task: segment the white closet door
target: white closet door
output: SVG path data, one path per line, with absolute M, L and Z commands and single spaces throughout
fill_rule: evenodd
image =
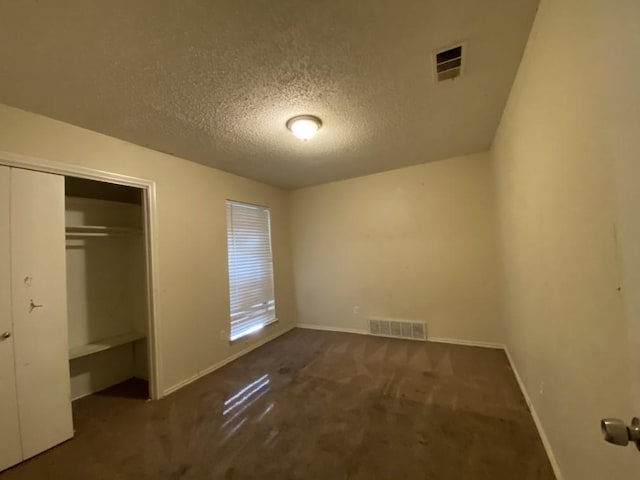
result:
M 18 414 L 14 357 L 14 346 L 13 325 L 11 312 L 10 247 L 10 171 L 8 167 L 0 166 L 0 471 L 22 461 L 22 452 Z
M 23 453 L 25 460 L 72 437 L 73 431 L 70 396 L 66 294 L 64 177 L 56 175 L 11 168 L 11 242 L 14 339 L 17 392 Z

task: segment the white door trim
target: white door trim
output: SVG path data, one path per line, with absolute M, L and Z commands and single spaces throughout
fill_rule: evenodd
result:
M 146 235 L 147 285 L 149 346 L 150 373 L 149 371 L 150 395 L 151 399 L 160 399 L 163 395 L 163 387 L 160 383 L 161 374 L 160 333 L 157 304 L 158 266 L 157 255 L 157 211 L 156 186 L 154 181 L 53 161 L 4 151 L 0 151 L 0 165 L 61 175 L 81 178 L 139 188 L 144 192 L 143 200 L 144 218 Z

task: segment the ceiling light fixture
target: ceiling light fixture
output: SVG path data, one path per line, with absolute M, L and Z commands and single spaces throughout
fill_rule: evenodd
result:
M 302 115 L 293 117 L 287 121 L 286 126 L 298 139 L 305 141 L 314 137 L 322 125 L 321 120 L 317 117 L 309 115 Z

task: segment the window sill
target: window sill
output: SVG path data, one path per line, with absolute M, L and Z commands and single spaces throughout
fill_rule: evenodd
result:
M 257 337 L 265 332 L 266 328 L 278 322 L 280 320 L 276 317 L 265 323 L 261 329 L 254 332 L 248 333 L 244 335 L 232 340 L 230 339 L 228 344 L 233 345 L 240 343 L 248 343 L 252 339 Z

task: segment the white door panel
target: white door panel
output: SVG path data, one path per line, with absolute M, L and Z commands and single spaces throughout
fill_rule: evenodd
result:
M 11 286 L 10 266 L 11 262 L 10 249 L 10 171 L 8 167 L 0 166 L 0 440 L 0 471 L 22 461 L 22 452 L 17 401 L 14 356 L 14 341 L 11 308 Z M 12 335 L 7 338 L 3 338 L 4 334 Z
M 11 168 L 11 277 L 17 393 L 23 455 L 27 459 L 72 437 L 73 433 L 70 396 L 66 294 L 64 177 L 57 175 Z

